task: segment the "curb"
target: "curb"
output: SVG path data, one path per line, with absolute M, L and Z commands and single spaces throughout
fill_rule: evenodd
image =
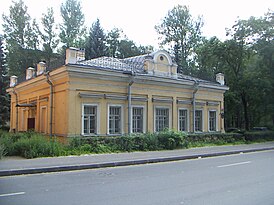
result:
M 107 168 L 114 167 L 119 167 L 133 165 L 149 164 L 156 163 L 176 161 L 180 161 L 185 160 L 201 158 L 207 158 L 212 157 L 229 155 L 246 153 L 257 152 L 263 151 L 274 150 L 274 147 L 270 147 L 266 148 L 260 148 L 241 150 L 223 152 L 188 155 L 168 157 L 164 157 L 147 159 L 133 160 L 113 162 L 109 162 L 90 164 L 78 164 L 74 165 L 56 166 L 49 167 L 31 168 L 19 169 L 5 170 L 1 170 L 0 173 L 0 177 L 8 176 L 12 176 L 28 174 L 33 174 L 48 173 L 66 171 L 84 170 L 89 169 Z

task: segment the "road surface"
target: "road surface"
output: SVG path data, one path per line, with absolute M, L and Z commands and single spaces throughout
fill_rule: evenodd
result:
M 187 205 L 238 205 L 256 205 L 260 204 L 269 205 L 274 205 L 274 151 L 261 152 L 192 160 L 154 164 L 91 170 L 41 174 L 20 176 L 6 177 L 0 178 L 0 205 L 108 205 L 178 205 L 182 204 Z

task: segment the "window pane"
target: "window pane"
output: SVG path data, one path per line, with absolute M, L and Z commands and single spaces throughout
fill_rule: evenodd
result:
M 112 105 L 109 109 L 109 133 L 112 134 L 120 134 L 121 132 L 121 107 L 113 106 Z
M 187 110 L 179 110 L 179 130 L 181 131 L 185 131 L 189 130 L 187 128 L 188 121 L 187 120 Z
M 200 110 L 196 110 L 195 113 L 195 131 L 201 131 L 202 133 L 202 111 Z
M 84 127 L 83 132 L 85 134 L 96 134 L 97 132 L 97 106 L 85 105 L 84 106 L 84 110 L 83 123 Z
M 209 130 L 212 131 L 216 131 L 216 111 L 210 111 L 209 114 Z
M 133 107 L 132 112 L 132 132 L 135 133 L 139 132 L 143 132 L 143 108 L 135 107 Z
M 155 125 L 155 130 L 158 132 L 164 130 L 165 128 L 169 128 L 169 109 L 167 108 L 156 108 Z

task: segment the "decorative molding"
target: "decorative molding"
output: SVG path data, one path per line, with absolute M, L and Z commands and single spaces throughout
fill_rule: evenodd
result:
M 152 102 L 159 102 L 168 103 L 172 103 L 173 101 L 173 99 L 163 98 L 152 98 Z
M 131 97 L 131 100 L 134 101 L 147 102 L 148 100 L 148 98 L 146 97 Z
M 184 104 L 191 105 L 192 103 L 192 101 L 190 100 L 177 100 L 177 104 Z
M 209 102 L 211 101 L 205 103 L 209 106 L 218 106 L 219 104 L 219 102 Z
M 91 94 L 85 93 L 79 93 L 79 97 L 82 98 L 97 98 L 101 99 L 104 98 L 104 94 L 95 94 L 89 93 Z
M 127 100 L 127 96 L 113 95 L 105 94 L 105 99 L 109 99 L 120 100 Z
M 196 105 L 205 106 L 206 104 L 206 102 L 197 102 L 196 100 Z

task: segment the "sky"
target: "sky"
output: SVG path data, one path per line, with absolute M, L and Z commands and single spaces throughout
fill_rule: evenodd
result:
M 101 25 L 105 31 L 109 31 L 115 27 L 122 29 L 129 39 L 134 41 L 138 45 L 153 45 L 156 49 L 159 43 L 157 33 L 154 27 L 161 23 L 162 19 L 167 15 L 168 11 L 179 4 L 188 6 L 191 14 L 195 19 L 199 15 L 203 17 L 204 25 L 202 29 L 203 35 L 209 38 L 209 37 L 216 36 L 222 40 L 225 40 L 225 28 L 231 28 L 237 19 L 247 19 L 251 16 L 259 17 L 264 15 L 269 9 L 273 11 L 274 9 L 274 0 L 80 0 L 82 5 L 82 9 L 85 16 L 85 25 L 89 28 L 96 19 L 99 18 Z M 43 13 L 46 13 L 47 7 L 53 7 L 57 24 L 61 23 L 60 10 L 60 5 L 66 0 L 23 0 L 28 9 L 30 16 L 40 21 Z M 0 34 L 3 33 L 1 24 L 3 23 L 2 16 L 3 13 L 8 14 L 10 5 L 12 4 L 12 0 L 0 0 L 0 12 L 1 16 L 0 21 Z

